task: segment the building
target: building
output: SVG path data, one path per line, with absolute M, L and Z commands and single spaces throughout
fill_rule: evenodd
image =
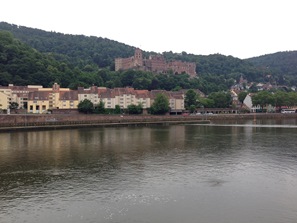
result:
M 261 110 L 261 109 L 260 105 L 254 106 L 252 100 L 252 96 L 251 94 L 247 94 L 243 102 L 244 109 L 245 108 L 249 110 L 249 111 L 253 113 L 257 111 L 257 110 Z
M 39 114 L 46 113 L 50 107 L 50 99 L 51 91 L 35 91 L 29 93 L 28 101 L 28 105 L 27 112 L 30 113 Z
M 34 114 L 44 114 L 53 111 L 64 110 L 68 113 L 78 108 L 79 102 L 86 99 L 91 101 L 95 105 L 100 103 L 100 101 L 104 102 L 105 109 L 115 109 L 117 105 L 122 109 L 127 109 L 129 105 L 137 105 L 141 104 L 144 109 L 150 108 L 155 99 L 157 94 L 161 93 L 167 96 L 169 101 L 169 105 L 172 111 L 180 111 L 184 110 L 184 91 L 173 92 L 162 90 L 154 90 L 150 91 L 146 90 L 136 90 L 132 87 L 108 89 L 110 88 L 93 86 L 89 88 L 78 87 L 78 90 L 72 90 L 68 88 L 61 88 L 59 84 L 55 83 L 51 88 L 44 88 L 40 86 L 31 87 L 13 86 L 14 91 L 9 87 L 0 88 L 0 109 L 4 110 L 9 108 L 9 102 L 14 101 L 23 101 L 26 96 L 26 112 Z
M 171 92 L 163 90 L 155 90 L 151 91 L 145 90 L 136 90 L 132 87 L 108 89 L 110 88 L 101 88 L 93 86 L 94 87 L 88 89 L 80 88 L 78 90 L 78 97 L 80 102 L 86 99 L 90 100 L 93 104 L 98 104 L 101 101 L 105 104 L 105 108 L 114 109 L 118 104 L 121 109 L 127 109 L 129 105 L 137 105 L 141 104 L 144 109 L 150 108 L 157 94 L 160 93 L 164 94 L 168 97 L 171 110 L 184 110 L 184 96 L 183 92 Z M 95 103 L 94 102 L 99 102 Z
M 9 84 L 8 86 L 0 86 L 0 91 L 5 92 L 9 96 L 9 100 L 8 105 L 10 101 L 11 102 L 15 102 L 19 105 L 18 108 L 27 108 L 28 94 L 44 87 L 41 86 L 39 85 L 18 86 L 14 86 L 13 84 Z
M 39 113 L 39 114 L 48 112 L 49 110 L 56 109 L 77 109 L 79 101 L 78 98 L 78 91 L 74 90 L 70 90 L 69 88 L 60 88 L 59 84 L 55 83 L 52 88 L 40 88 L 35 90 L 37 91 L 30 92 L 28 96 L 28 105 L 27 112 L 32 113 Z
M 190 75 L 191 77 L 195 77 L 197 75 L 196 72 L 196 64 L 194 63 L 185 62 L 179 61 L 178 60 L 174 61 L 167 62 L 163 56 L 159 54 L 160 55 L 151 55 L 148 59 L 144 58 L 143 59 L 142 51 L 139 49 L 135 49 L 135 51 L 134 56 L 127 58 L 116 58 L 115 61 L 115 70 L 117 71 L 121 70 L 134 69 L 154 72 L 159 73 L 166 73 L 171 71 L 176 74 L 186 73 Z
M 1 90 L 0 88 L 0 109 L 2 113 L 2 110 L 7 110 L 9 108 L 9 104 L 11 97 L 11 89 Z
M 86 99 L 90 100 L 93 104 L 99 104 L 100 100 L 98 92 L 100 91 L 98 90 L 104 90 L 107 88 L 103 87 L 92 86 L 92 87 L 85 89 L 82 87 L 78 87 L 78 101 L 84 101 L 82 100 Z

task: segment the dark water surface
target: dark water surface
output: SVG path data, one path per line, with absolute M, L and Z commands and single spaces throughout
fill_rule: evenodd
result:
M 78 223 L 82 222 L 93 223 L 234 223 L 297 223 L 297 130 L 296 119 L 278 123 L 272 122 L 243 123 L 239 124 L 223 123 L 208 125 L 184 125 L 140 127 L 102 128 L 4 133 L 0 133 L 0 223 Z

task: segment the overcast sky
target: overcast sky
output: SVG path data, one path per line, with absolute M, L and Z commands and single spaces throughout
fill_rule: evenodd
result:
M 88 36 L 102 37 L 114 40 L 149 51 L 159 52 L 172 51 L 176 53 L 184 52 L 202 55 L 207 55 L 217 53 L 238 57 L 242 59 L 282 51 L 297 50 L 297 0 L 151 0 L 147 1 L 141 0 L 8 0 L 0 0 L 0 21 L 44 30 L 59 32 L 67 34 L 82 34 Z

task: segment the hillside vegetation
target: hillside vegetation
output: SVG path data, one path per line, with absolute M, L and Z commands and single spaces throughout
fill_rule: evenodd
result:
M 81 35 L 69 35 L 53 32 L 48 32 L 41 30 L 0 22 L 0 54 L 2 59 L 0 59 L 0 66 L 1 70 L 0 85 L 6 85 L 7 83 L 22 84 L 41 84 L 45 86 L 49 86 L 54 82 L 59 82 L 61 86 L 75 88 L 78 86 L 89 86 L 94 84 L 98 86 L 115 87 L 122 87 L 131 86 L 137 89 L 155 89 L 176 90 L 182 88 L 198 88 L 207 94 L 217 91 L 226 90 L 235 83 L 242 76 L 250 82 L 268 82 L 279 84 L 296 85 L 296 62 L 292 59 L 285 59 L 289 63 L 281 62 L 282 54 L 288 55 L 289 58 L 296 57 L 292 52 L 284 52 L 279 55 L 276 67 L 271 65 L 267 66 L 264 58 L 268 56 L 243 60 L 230 56 L 226 56 L 219 54 L 215 54 L 206 56 L 189 54 L 183 52 L 180 54 L 169 52 L 164 52 L 163 55 L 168 60 L 179 60 L 192 62 L 196 63 L 197 78 L 189 79 L 187 74 L 178 75 L 170 74 L 156 74 L 148 72 L 138 71 L 132 71 L 114 72 L 114 59 L 118 57 L 131 57 L 134 53 L 134 47 L 108 39 L 99 37 L 89 37 Z M 154 52 L 144 52 L 144 55 L 155 54 Z M 6 41 L 7 37 L 10 41 Z
M 246 60 L 249 62 L 253 64 L 259 69 L 263 71 L 266 70 L 266 72 L 272 74 L 272 76 L 276 78 L 275 82 L 281 85 L 296 85 L 297 83 L 297 51 L 289 51 L 285 52 L 279 52 L 272 54 L 255 57 Z

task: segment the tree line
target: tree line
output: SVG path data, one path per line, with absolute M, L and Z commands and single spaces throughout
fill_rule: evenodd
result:
M 288 108 L 297 106 L 297 92 L 292 92 L 278 91 L 274 92 L 264 91 L 260 91 L 252 96 L 252 101 L 254 106 L 260 105 L 262 111 L 266 105 L 271 105 L 276 107 L 278 111 L 280 111 L 282 107 L 288 107 Z

